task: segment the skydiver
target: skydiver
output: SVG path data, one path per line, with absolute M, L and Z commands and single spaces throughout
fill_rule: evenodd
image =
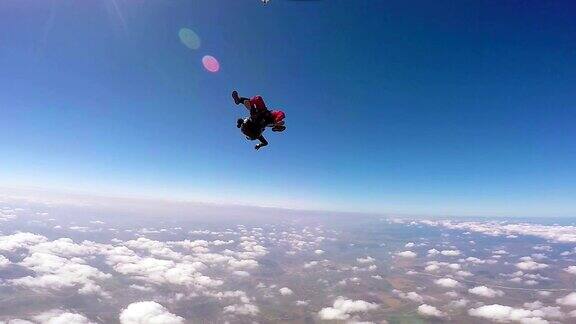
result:
M 263 128 L 271 126 L 273 131 L 278 132 L 283 132 L 286 128 L 284 120 L 285 116 L 284 112 L 276 110 L 277 111 L 272 111 L 268 110 L 262 97 L 260 96 L 255 96 L 251 98 L 240 97 L 237 91 L 233 91 L 232 94 L 233 99 L 236 105 L 242 104 L 249 110 L 251 119 Z
M 237 120 L 237 126 L 248 139 L 253 140 L 259 139 L 260 143 L 255 146 L 256 150 L 268 145 L 267 140 L 262 135 L 266 127 L 272 127 L 272 131 L 279 132 L 284 131 L 286 128 L 284 120 L 285 116 L 284 112 L 280 111 L 270 111 L 266 106 L 261 96 L 255 96 L 251 98 L 241 97 L 239 96 L 237 91 L 233 91 L 232 96 L 236 105 L 242 104 L 250 111 L 250 116 L 251 117 Z
M 264 129 L 257 124 L 250 118 L 241 118 L 237 120 L 237 127 L 241 129 L 242 133 L 246 136 L 247 139 L 252 140 L 259 140 L 260 142 L 255 147 L 256 150 L 259 150 L 260 148 L 268 145 L 267 141 L 262 134 Z

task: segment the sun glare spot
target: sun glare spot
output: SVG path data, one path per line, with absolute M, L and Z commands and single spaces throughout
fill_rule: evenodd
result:
M 202 63 L 205 69 L 209 71 L 214 73 L 219 71 L 220 67 L 220 64 L 216 58 L 212 56 L 208 55 L 207 55 L 202 58 Z
M 181 28 L 178 34 L 181 42 L 187 47 L 194 50 L 199 48 L 201 44 L 201 41 L 199 37 L 195 32 L 190 29 L 186 28 Z

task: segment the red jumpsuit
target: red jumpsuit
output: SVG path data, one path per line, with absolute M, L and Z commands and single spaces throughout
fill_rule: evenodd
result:
M 251 116 L 257 118 L 262 115 L 264 116 L 269 115 L 270 117 L 266 117 L 267 121 L 274 124 L 279 122 L 285 119 L 285 112 L 278 110 L 269 111 L 265 104 L 264 99 L 260 96 L 255 96 L 249 99 L 251 109 Z

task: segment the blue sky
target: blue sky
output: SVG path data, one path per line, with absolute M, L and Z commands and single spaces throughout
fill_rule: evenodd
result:
M 576 209 L 576 21 L 576 6 L 569 1 L 542 3 L 535 1 L 355 1 L 343 0 L 306 2 L 273 0 L 267 7 L 255 0 L 183 1 L 12 1 L 0 3 L 0 186 L 28 186 L 87 192 L 303 208 L 381 212 L 445 214 L 574 216 Z M 229 94 L 233 88 L 246 95 L 261 94 L 270 106 L 286 111 L 288 131 L 267 136 L 272 145 L 256 152 L 235 128 L 235 120 L 245 112 L 232 104 Z M 200 48 L 193 50 L 181 44 L 178 33 L 181 28 L 191 28 L 202 39 Z M 212 74 L 202 67 L 201 58 L 210 54 L 220 60 L 221 70 Z

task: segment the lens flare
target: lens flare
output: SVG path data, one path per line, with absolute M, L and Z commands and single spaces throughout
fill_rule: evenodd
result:
M 178 34 L 181 42 L 187 47 L 194 50 L 199 48 L 201 44 L 201 41 L 199 37 L 195 32 L 190 29 L 186 28 L 181 28 Z
M 212 56 L 208 55 L 207 55 L 202 58 L 202 63 L 204 67 L 207 71 L 212 72 L 214 73 L 219 71 L 220 67 L 220 64 L 216 58 Z

